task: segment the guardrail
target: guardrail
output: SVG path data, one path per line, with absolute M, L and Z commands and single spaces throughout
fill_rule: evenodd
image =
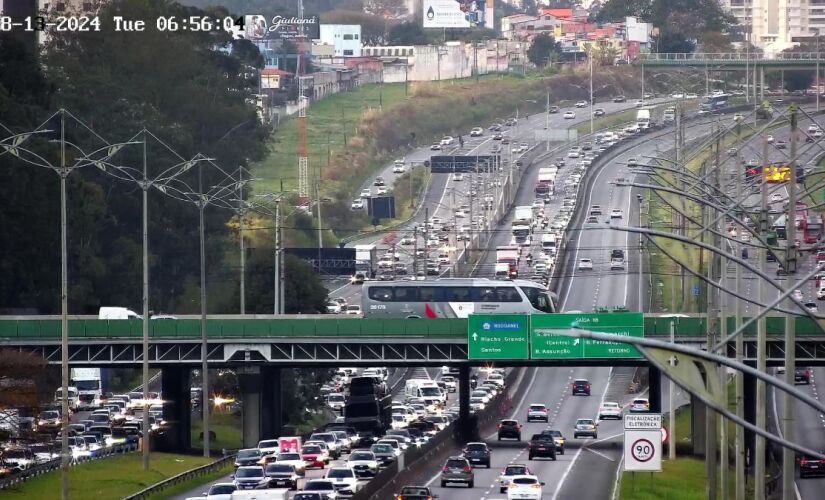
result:
M 159 482 L 152 485 L 132 495 L 125 497 L 124 500 L 137 500 L 145 498 L 158 493 L 169 487 L 176 485 L 187 480 L 207 474 L 218 470 L 228 462 L 234 459 L 235 455 L 231 454 L 205 465 L 188 470 Z
M 790 60 L 807 61 L 812 61 L 821 60 L 825 53 L 819 52 L 801 52 L 797 53 L 780 53 L 770 57 L 755 57 L 754 54 L 740 53 L 661 53 L 639 54 L 635 59 L 639 61 L 703 61 L 707 60 L 716 61 L 786 61 Z
M 0 490 L 8 489 L 39 475 L 59 469 L 61 466 L 61 459 L 57 458 L 20 471 L 0 480 Z M 94 456 L 77 458 L 71 461 L 70 466 L 74 466 L 95 460 L 109 457 L 114 455 L 130 453 L 137 451 L 137 443 L 129 444 L 116 445 L 99 450 L 99 453 Z

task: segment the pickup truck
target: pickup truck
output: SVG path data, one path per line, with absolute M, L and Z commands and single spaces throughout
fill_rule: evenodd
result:
M 392 497 L 398 500 L 430 500 L 438 497 L 433 493 L 429 487 L 419 486 L 404 486 L 399 493 Z

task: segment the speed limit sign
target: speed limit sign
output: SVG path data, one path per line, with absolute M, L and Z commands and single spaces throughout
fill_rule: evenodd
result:
M 624 471 L 661 471 L 662 447 L 663 436 L 661 425 L 661 415 L 645 414 L 643 418 L 641 415 L 626 416 L 625 421 L 624 446 Z

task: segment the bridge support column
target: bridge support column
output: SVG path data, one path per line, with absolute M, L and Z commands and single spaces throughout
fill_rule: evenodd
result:
M 240 369 L 237 373 L 242 404 L 242 442 L 244 448 L 255 447 L 261 439 L 261 415 L 263 386 L 262 381 L 261 372 L 259 367 L 249 367 L 241 371 Z
M 654 366 L 650 366 L 648 375 L 649 391 L 650 412 L 655 413 L 662 413 L 661 391 L 662 375 L 660 370 Z
M 751 375 L 744 374 L 743 378 L 744 386 L 744 392 L 743 396 L 744 402 L 744 417 L 747 422 L 755 422 L 756 418 L 756 391 L 757 379 Z M 747 471 L 753 463 L 755 455 L 755 433 L 749 430 L 745 430 L 744 436 L 745 458 L 745 467 Z M 749 366 L 754 366 L 754 363 L 749 363 Z
M 691 430 L 692 450 L 693 456 L 705 456 L 707 449 L 706 444 L 707 434 L 708 430 L 706 426 L 706 415 L 709 410 L 705 404 L 697 398 L 691 396 Z
M 759 67 L 760 79 L 760 101 L 764 100 L 765 84 L 765 69 L 764 65 Z
M 261 373 L 262 386 L 261 409 L 261 438 L 266 439 L 278 437 L 280 435 L 283 423 L 282 416 L 282 389 L 281 368 L 268 366 L 262 368 Z
M 470 371 L 471 367 L 468 365 L 460 365 L 458 379 L 459 417 L 457 423 L 457 431 L 456 438 L 458 442 L 462 444 L 473 440 L 478 433 L 476 420 L 470 414 L 469 402 L 471 389 L 470 386 Z
M 171 422 L 171 426 L 157 439 L 157 449 L 165 452 L 188 453 L 191 447 L 191 407 L 190 372 L 188 367 L 176 366 L 162 367 L 161 382 L 161 396 L 166 402 L 163 409 L 163 416 L 164 420 Z

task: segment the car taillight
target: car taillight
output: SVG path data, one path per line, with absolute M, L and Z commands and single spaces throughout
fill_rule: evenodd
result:
M 472 471 L 472 467 L 470 466 L 466 466 L 463 468 L 464 472 L 470 472 Z
M 586 384 L 586 388 L 589 389 L 590 389 L 591 385 L 590 387 L 590 384 Z
M 498 425 L 499 430 L 502 426 L 501 424 L 498 424 Z
M 442 472 L 448 472 L 449 470 L 450 469 L 446 466 L 445 465 L 442 469 Z
M 807 465 L 808 461 L 806 458 L 802 458 L 800 461 L 800 465 Z
M 534 483 L 533 485 L 532 483 L 532 488 L 537 489 L 541 489 L 541 485 L 538 483 Z

